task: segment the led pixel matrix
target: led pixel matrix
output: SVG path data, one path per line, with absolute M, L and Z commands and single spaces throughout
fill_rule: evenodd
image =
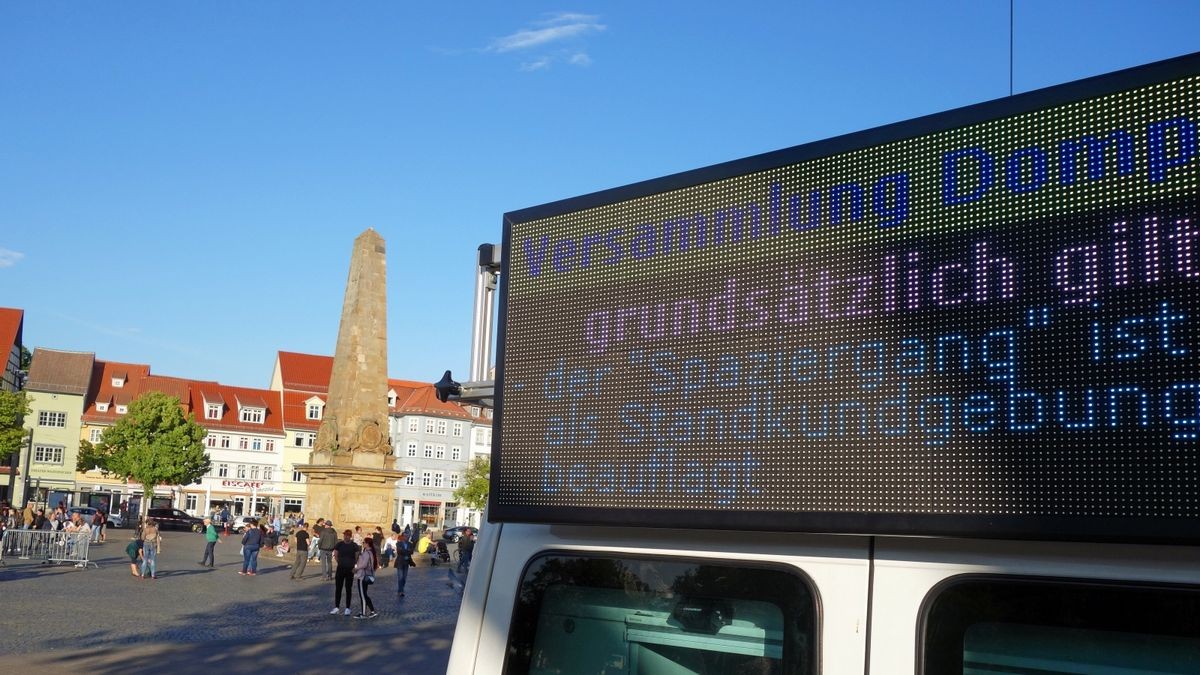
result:
M 973 124 L 814 158 L 799 150 L 796 160 L 656 193 L 650 185 L 641 195 L 513 218 L 507 231 L 501 391 L 493 514 L 503 518 L 575 522 L 618 522 L 636 508 L 654 523 L 686 526 L 698 509 L 728 526 L 816 529 L 832 513 L 852 531 L 937 533 L 968 524 L 999 523 L 1006 533 L 1048 531 L 1045 523 L 1136 538 L 1155 531 L 1128 522 L 1187 523 L 1200 516 L 1200 365 L 1198 272 L 1194 266 L 1200 168 L 1196 135 L 1200 86 L 1194 59 L 1171 78 L 1006 116 L 982 112 Z

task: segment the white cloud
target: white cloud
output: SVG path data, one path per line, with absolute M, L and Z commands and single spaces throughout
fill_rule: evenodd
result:
M 23 253 L 0 247 L 0 268 L 4 268 L 11 267 L 18 263 L 18 262 L 25 257 Z
M 528 72 L 547 69 L 550 67 L 551 63 L 550 57 L 542 57 L 532 61 L 522 63 L 520 69 Z
M 571 41 L 578 43 L 587 35 L 605 30 L 606 26 L 598 22 L 599 16 L 564 12 L 555 14 L 513 33 L 493 40 L 483 51 L 501 53 L 520 51 L 536 52 L 555 43 Z M 566 54 L 538 54 L 536 58 L 522 63 L 521 70 L 528 71 L 548 69 L 554 61 L 561 58 L 574 65 L 589 65 L 591 60 L 586 53 L 579 51 Z

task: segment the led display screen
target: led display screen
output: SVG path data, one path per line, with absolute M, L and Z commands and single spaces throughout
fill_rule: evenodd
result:
M 1183 58 L 506 215 L 491 518 L 497 520 L 872 533 L 1142 540 L 1200 540 L 1200 153 L 1200 58 Z

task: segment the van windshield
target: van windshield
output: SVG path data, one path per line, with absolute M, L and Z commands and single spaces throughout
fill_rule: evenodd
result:
M 782 568 L 760 568 L 663 559 L 570 556 L 553 554 L 534 559 L 524 575 L 510 637 L 505 673 L 511 675 L 522 673 L 568 675 L 575 673 L 695 675 L 714 673 L 766 675 L 814 673 L 816 611 L 813 596 L 802 577 Z

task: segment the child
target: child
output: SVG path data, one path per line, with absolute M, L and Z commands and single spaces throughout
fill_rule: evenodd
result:
M 287 538 L 283 538 L 280 542 L 276 549 L 276 557 L 282 557 L 290 552 L 290 547 L 289 542 Z
M 131 570 L 131 574 L 136 577 L 140 577 L 138 562 L 141 556 L 142 548 L 143 543 L 141 539 L 135 538 L 127 544 L 125 551 L 130 560 Z

